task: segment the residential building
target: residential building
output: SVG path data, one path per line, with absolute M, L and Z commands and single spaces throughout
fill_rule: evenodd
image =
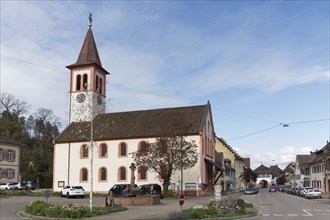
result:
M 171 135 L 175 133 L 185 136 L 187 141 L 193 141 L 197 144 L 198 160 L 195 166 L 183 172 L 183 179 L 181 179 L 180 171 L 175 172 L 171 179 L 173 188 L 177 190 L 183 181 L 184 190 L 191 192 L 195 191 L 196 196 L 204 195 L 206 191 L 211 190 L 215 180 L 221 171 L 221 167 L 215 163 L 215 138 L 211 107 L 209 102 L 204 105 L 134 111 L 111 113 L 105 113 L 106 77 L 109 73 L 102 66 L 90 25 L 76 63 L 66 67 L 71 70 L 70 85 L 70 115 L 69 119 L 70 123 L 54 141 L 53 191 L 60 191 L 63 186 L 77 184 L 82 185 L 87 192 L 93 187 L 93 192 L 106 193 L 112 185 L 120 183 L 130 183 L 131 178 L 130 165 L 134 162 L 130 153 L 143 149 L 146 143 L 154 142 L 157 137 Z M 142 166 L 134 170 L 135 184 L 157 183 L 162 185 L 162 177 Z
M 220 138 L 216 137 L 215 144 L 215 148 L 216 152 L 223 153 L 224 163 L 225 174 L 223 182 L 218 182 L 224 187 L 222 187 L 224 191 L 233 191 L 233 190 L 237 191 L 243 189 L 244 189 L 245 186 L 242 180 L 243 168 L 243 159 L 226 141 L 222 138 Z
M 324 160 L 324 169 L 325 175 L 324 177 L 325 193 L 330 196 L 330 144 L 328 141 L 326 145 L 324 148 L 323 154 L 322 156 Z
M 314 160 L 310 162 L 310 168 L 311 176 L 310 174 L 311 180 L 311 187 L 317 188 L 321 191 L 323 192 L 327 192 L 326 183 L 327 183 L 326 178 L 326 165 L 328 159 L 330 159 L 326 157 L 329 152 L 329 143 L 328 143 L 320 150 L 316 150 L 316 151 L 312 153 L 316 155 L 315 156 Z
M 4 137 L 0 137 L 0 182 L 16 182 L 20 181 L 21 177 L 20 176 L 20 150 L 21 144 L 18 142 L 9 139 Z

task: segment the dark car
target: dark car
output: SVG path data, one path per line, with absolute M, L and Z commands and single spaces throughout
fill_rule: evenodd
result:
M 25 181 L 22 181 L 24 182 L 22 183 L 26 185 L 26 189 L 33 190 L 37 189 L 36 188 L 36 185 L 33 181 L 29 180 Z
M 252 188 L 248 188 L 244 190 L 244 194 L 248 195 L 253 194 L 257 194 L 259 191 L 257 187 L 250 187 Z
M 273 192 L 271 191 L 277 192 L 277 188 L 275 184 L 271 184 L 271 186 L 269 188 L 269 192 Z
M 111 192 L 113 197 L 115 197 L 129 195 L 131 194 L 131 191 L 133 191 L 130 184 L 117 184 L 113 185 L 109 191 L 108 195 L 110 195 L 110 191 Z M 137 188 L 137 185 L 134 186 Z
M 294 194 L 296 189 L 297 188 L 292 188 L 288 190 L 288 194 Z
M 145 185 L 140 185 L 139 188 L 142 192 L 143 194 L 147 194 L 160 195 L 161 197 L 162 193 L 162 190 L 160 185 L 158 184 L 143 184 Z

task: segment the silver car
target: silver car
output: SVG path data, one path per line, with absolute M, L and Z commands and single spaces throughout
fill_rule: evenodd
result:
M 0 190 L 9 190 L 16 189 L 16 184 L 18 183 L 0 183 Z
M 317 189 L 310 189 L 308 190 L 307 191 L 307 192 L 305 196 L 307 199 L 314 198 L 322 198 L 322 193 Z

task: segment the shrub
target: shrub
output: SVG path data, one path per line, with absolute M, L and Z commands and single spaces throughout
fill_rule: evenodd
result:
M 45 215 L 45 209 L 46 211 L 49 205 L 47 202 L 43 201 L 35 201 L 33 202 L 29 205 L 26 206 L 25 211 L 30 214 L 35 215 L 41 215 L 41 216 Z
M 175 198 L 176 199 L 180 196 L 174 191 L 168 191 L 163 193 L 163 198 Z
M 72 204 L 66 205 L 68 206 L 51 205 L 43 201 L 37 201 L 33 202 L 29 205 L 25 207 L 25 212 L 29 214 L 34 215 L 49 217 L 58 218 L 82 218 L 100 215 L 109 213 L 114 212 L 127 210 L 126 208 L 120 205 L 116 205 L 115 207 L 94 207 L 92 211 L 93 212 L 91 212 L 89 207 L 79 206 L 75 206 Z

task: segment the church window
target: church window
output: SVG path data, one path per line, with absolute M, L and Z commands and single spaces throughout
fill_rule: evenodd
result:
M 120 167 L 119 170 L 119 181 L 125 181 L 126 179 L 126 168 L 124 167 Z
M 140 166 L 138 169 L 138 180 L 141 181 L 146 181 L 147 179 L 147 167 L 144 166 Z
M 139 146 L 139 150 L 140 154 L 145 154 L 147 151 L 147 143 L 145 141 L 141 141 L 143 142 L 140 142 Z
M 83 89 L 86 90 L 87 89 L 88 81 L 88 76 L 89 75 L 85 74 L 83 76 Z
M 120 143 L 119 148 L 119 157 L 127 157 L 127 147 L 126 143 Z
M 102 143 L 99 148 L 99 157 L 107 157 L 107 145 L 103 143 Z
M 102 181 L 106 181 L 107 179 L 107 172 L 106 168 L 102 167 L 101 169 L 100 167 L 99 174 L 99 180 Z
M 80 151 L 81 155 L 81 158 L 88 158 L 88 149 L 87 145 L 82 145 L 81 148 L 81 153 Z
M 81 182 L 85 182 L 88 181 L 88 172 L 86 168 L 82 168 L 80 172 L 80 180 Z
M 99 91 L 99 93 L 102 94 L 103 86 L 103 81 L 101 77 L 100 79 L 100 83 L 99 88 L 100 86 Z
M 96 85 L 96 90 L 98 93 L 99 87 L 99 78 L 100 77 L 96 76 L 96 83 L 95 81 Z
M 77 91 L 81 90 L 81 75 L 77 75 L 76 80 L 76 89 Z

